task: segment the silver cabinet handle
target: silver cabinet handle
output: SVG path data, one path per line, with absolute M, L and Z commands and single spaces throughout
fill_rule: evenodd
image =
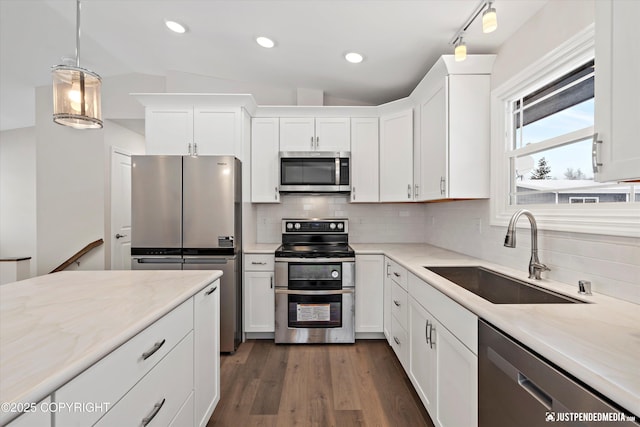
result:
M 270 279 L 270 287 L 272 290 L 273 286 L 273 276 L 271 276 Z
M 429 320 L 426 320 L 425 329 L 425 335 L 426 343 L 428 344 L 430 343 L 429 330 L 430 323 Z
M 217 286 L 214 287 L 206 292 L 205 294 L 206 296 L 210 295 L 217 290 Z
M 188 155 L 192 155 L 192 144 L 190 143 L 188 143 Z
M 400 345 L 401 343 L 399 339 L 395 336 L 393 338 L 396 343 L 396 344 Z
M 433 332 L 435 328 L 434 329 L 433 324 L 430 324 L 429 327 L 429 345 L 432 350 L 434 344 L 435 344 L 433 337 Z
M 164 404 L 166 400 L 164 397 L 161 402 L 155 404 L 152 410 L 152 411 L 147 417 L 143 418 L 142 422 L 142 426 L 144 427 L 148 425 L 158 413 Z
M 252 261 L 251 264 L 254 265 L 265 265 L 268 263 L 264 262 L 260 262 Z
M 276 185 L 275 190 L 274 198 L 277 202 L 278 198 L 278 188 Z
M 316 149 L 320 148 L 319 147 L 319 137 L 316 137 Z
M 592 162 L 593 172 L 596 173 L 598 172 L 598 168 L 603 165 L 602 163 L 598 161 L 598 144 L 602 144 L 602 140 L 598 140 L 598 133 L 594 133 L 592 141 Z
M 394 304 L 398 307 L 402 306 L 401 305 L 401 303 L 397 300 L 393 300 Z
M 313 151 L 314 147 L 314 138 L 315 137 L 311 136 L 311 147 L 310 147 Z
M 197 156 L 198 154 L 197 147 L 197 143 L 194 142 L 193 147 L 193 156 Z
M 419 185 L 415 184 L 414 187 L 415 191 L 414 192 L 414 197 L 417 199 L 419 195 Z
M 407 191 L 408 200 L 409 199 L 411 199 L 411 184 L 408 184 Z
M 440 191 L 441 195 L 444 195 L 445 193 L 445 182 L 446 182 L 444 177 L 441 177 L 440 182 Z
M 352 186 L 352 200 L 356 200 L 356 190 L 355 186 Z
M 402 276 L 397 272 L 393 271 L 395 272 L 393 272 L 394 276 L 398 277 L 398 278 Z
M 388 263 L 386 265 L 386 276 L 389 277 L 390 275 L 389 268 L 390 270 L 391 265 L 392 264 Z
M 126 237 L 128 235 L 125 235 L 117 233 L 115 236 L 116 239 L 118 239 Z
M 163 346 L 166 340 L 164 338 L 163 340 L 155 343 L 152 348 L 142 354 L 143 361 L 144 360 L 145 360 L 152 356 L 156 352 Z

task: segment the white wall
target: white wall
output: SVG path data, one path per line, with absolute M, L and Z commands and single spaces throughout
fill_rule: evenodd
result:
M 322 196 L 282 195 L 280 204 L 258 204 L 257 219 L 257 243 L 276 243 L 281 241 L 281 219 L 286 218 L 349 218 L 349 241 L 353 243 L 396 243 L 400 242 L 411 243 L 422 243 L 425 239 L 426 222 L 424 205 L 418 204 L 368 204 L 348 203 L 347 196 L 333 195 Z
M 45 274 L 63 262 L 87 244 L 99 238 L 104 238 L 105 169 L 104 148 L 104 130 L 88 130 L 80 131 L 52 123 L 52 87 L 41 87 L 36 89 L 36 172 L 37 240 L 38 274 Z M 105 265 L 104 244 L 83 257 L 79 269 L 88 270 L 103 270 Z
M 36 275 L 36 181 L 35 177 L 36 163 L 36 133 L 34 127 L 24 128 L 0 132 L 0 257 L 31 256 L 31 275 Z
M 549 273 L 543 273 L 545 277 L 575 285 L 579 279 L 591 280 L 595 291 L 631 301 L 640 303 L 640 239 L 564 232 L 539 231 L 539 258 L 552 269 Z M 517 248 L 511 249 L 503 246 L 506 227 L 489 226 L 490 205 L 488 200 L 431 204 L 426 205 L 426 242 L 432 244 L 521 270 L 527 270 L 530 252 L 530 231 L 525 218 L 520 219 L 524 227 L 517 231 Z M 594 18 L 593 1 L 566 1 L 550 2 L 503 45 L 496 60 L 492 80 L 492 87 L 496 88 L 508 80 L 515 74 L 591 24 Z

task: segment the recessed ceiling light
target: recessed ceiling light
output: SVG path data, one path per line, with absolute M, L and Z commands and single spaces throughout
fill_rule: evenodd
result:
M 261 36 L 256 38 L 256 42 L 261 46 L 265 48 L 273 48 L 275 45 L 274 41 L 266 37 Z
M 363 61 L 363 57 L 361 54 L 353 52 L 350 52 L 345 55 L 345 59 L 349 62 L 354 63 L 359 63 Z
M 165 20 L 165 25 L 173 32 L 181 34 L 186 32 L 186 27 L 179 23 L 175 21 L 169 20 Z

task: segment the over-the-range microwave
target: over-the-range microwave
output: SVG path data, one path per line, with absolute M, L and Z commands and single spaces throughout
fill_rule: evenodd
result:
M 344 193 L 350 191 L 350 152 L 280 152 L 279 156 L 280 164 L 280 192 L 301 193 L 318 193 L 337 192 Z

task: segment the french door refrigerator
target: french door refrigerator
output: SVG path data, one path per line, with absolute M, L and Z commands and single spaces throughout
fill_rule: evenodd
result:
M 220 352 L 235 352 L 241 339 L 242 324 L 241 301 L 241 235 L 242 225 L 241 162 L 232 156 L 132 156 L 132 270 L 223 270 L 223 275 L 220 281 L 221 294 L 220 315 Z

